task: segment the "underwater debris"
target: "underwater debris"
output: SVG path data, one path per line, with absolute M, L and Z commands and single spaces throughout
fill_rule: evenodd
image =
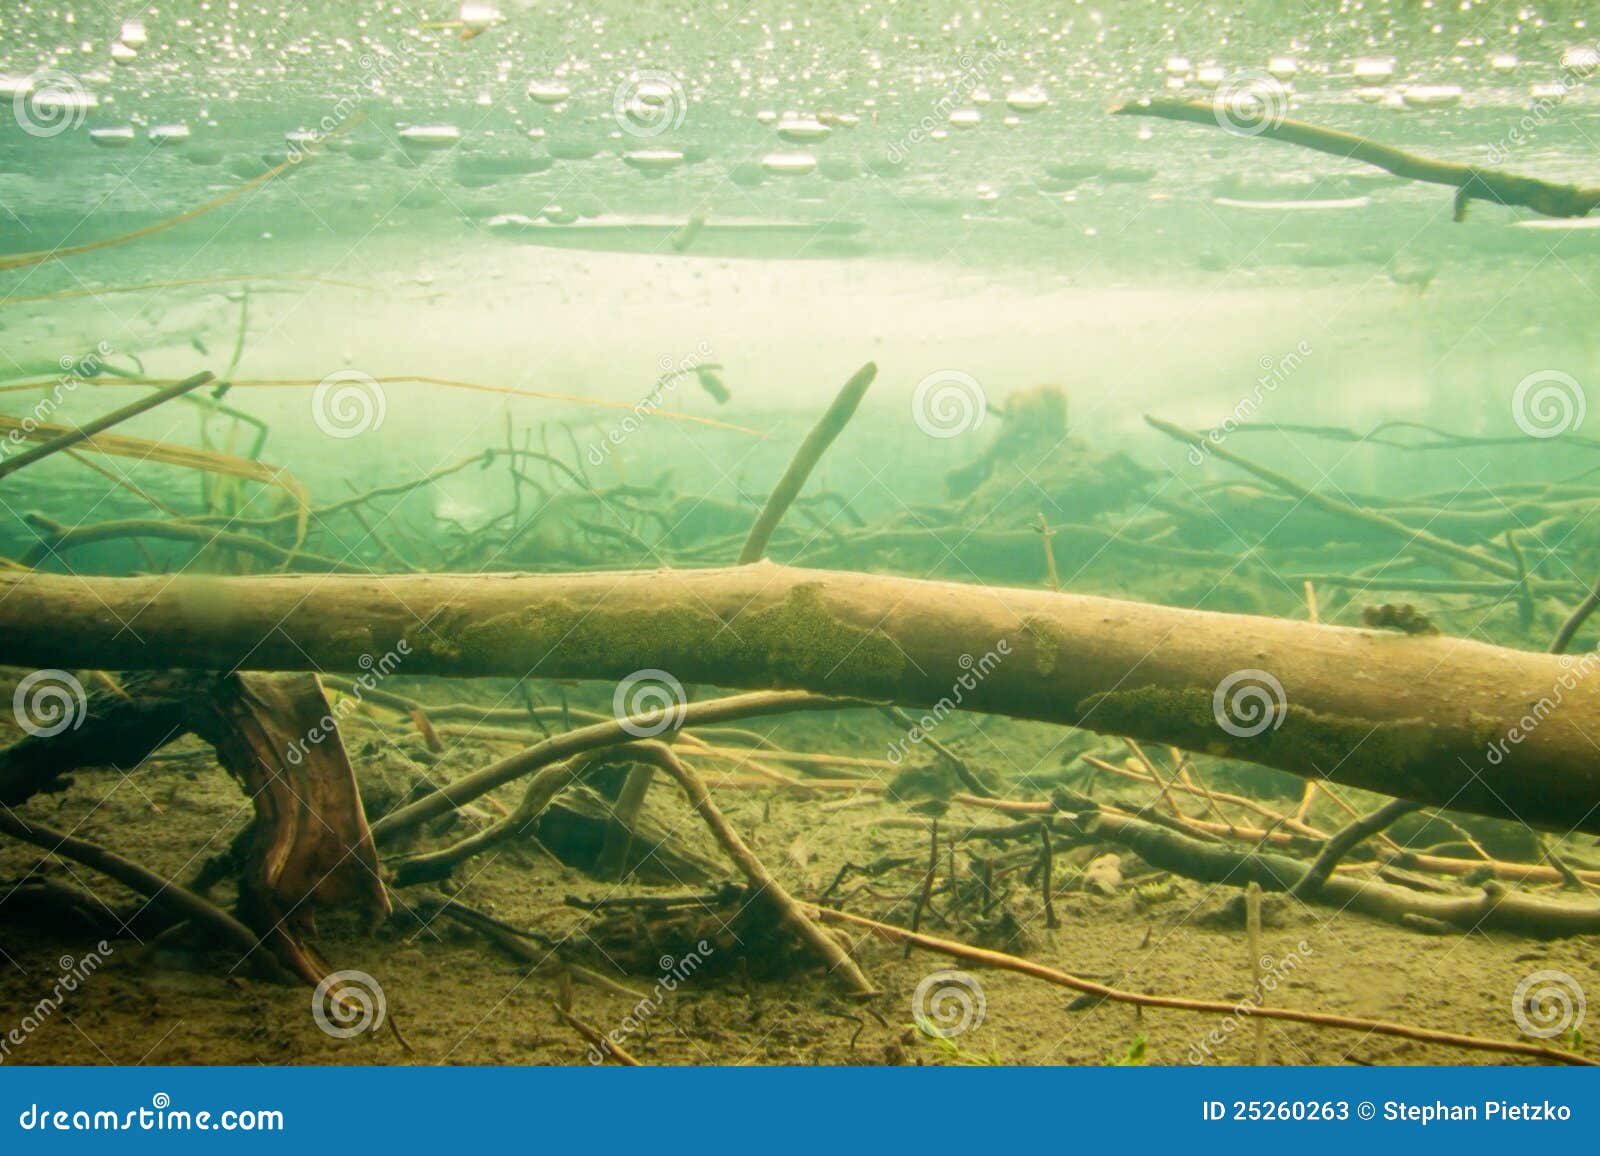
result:
M 163 388 L 105 415 L 59 434 L 49 440 L 0 462 L 0 480 L 27 466 L 90 439 L 96 434 L 184 395 L 215 380 L 210 372 L 202 372 Z
M 1363 607 L 1361 614 L 1362 622 L 1370 628 L 1392 630 L 1411 635 L 1436 635 L 1441 632 L 1428 616 L 1411 604 L 1386 604 Z
M 1478 166 L 1434 160 L 1352 134 L 1286 118 L 1270 116 L 1264 110 L 1260 120 L 1249 123 L 1247 134 L 1293 144 L 1375 166 L 1406 179 L 1456 188 L 1454 219 L 1462 222 L 1471 200 L 1484 200 L 1503 205 L 1526 207 L 1546 216 L 1561 218 L 1584 217 L 1600 205 L 1600 186 L 1581 186 L 1551 182 Z M 1150 116 L 1227 129 L 1227 120 L 1209 100 L 1153 99 L 1121 104 L 1111 110 L 1113 115 Z M 1420 99 L 1431 95 L 1414 88 Z
M 797 497 L 819 460 L 848 423 L 877 374 L 877 366 L 870 362 L 856 372 L 840 391 L 832 404 L 795 453 L 788 467 L 752 527 L 738 558 L 738 564 L 745 565 L 761 560 L 776 527 Z
M 65 245 L 38 251 L 0 255 L 0 271 L 28 268 L 45 263 L 128 244 L 164 232 L 222 207 L 298 167 L 300 160 L 328 142 L 353 128 L 365 118 L 365 113 L 358 112 L 296 157 L 278 164 L 221 195 L 182 213 L 114 237 L 69 246 Z
M 695 365 L 694 371 L 699 386 L 719 405 L 724 405 L 730 400 L 732 395 L 722 380 L 720 373 L 721 366 L 709 363 Z
M 76 725 L 62 734 L 30 734 L 0 752 L 0 810 L 19 805 L 39 792 L 64 790 L 64 777 L 80 767 L 106 762 L 135 768 L 174 738 L 193 732 L 215 747 L 218 761 L 234 775 L 256 809 L 239 861 L 242 915 L 253 930 L 241 937 L 238 924 L 182 890 L 148 890 L 136 885 L 140 873 L 84 845 L 85 862 L 158 899 L 166 893 L 187 916 L 200 915 L 229 941 L 255 949 L 257 934 L 287 971 L 315 985 L 328 972 L 306 943 L 317 905 L 354 905 L 376 922 L 391 913 L 354 775 L 320 685 L 314 675 L 196 675 L 180 673 L 141 675 L 86 699 Z M 19 818 L 3 829 L 26 839 L 29 825 Z

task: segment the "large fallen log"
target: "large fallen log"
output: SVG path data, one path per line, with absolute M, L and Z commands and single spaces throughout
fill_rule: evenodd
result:
M 378 656 L 407 674 L 618 679 L 647 668 L 665 669 L 682 682 L 748 688 L 796 688 L 926 708 L 937 717 L 952 709 L 983 711 L 1159 741 L 1445 807 L 1600 834 L 1600 678 L 1600 658 L 1527 653 L 1463 640 L 1185 610 L 1085 596 L 756 564 L 726 569 L 558 575 L 454 575 L 87 578 L 29 573 L 0 573 L 0 663 L 46 667 L 366 671 Z

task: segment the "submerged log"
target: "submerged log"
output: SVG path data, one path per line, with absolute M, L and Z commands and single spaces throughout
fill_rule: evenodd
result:
M 364 670 L 380 655 L 407 674 L 619 679 L 647 667 L 667 670 L 683 682 L 745 688 L 797 688 L 925 708 L 975 710 L 1147 739 L 1440 806 L 1555 828 L 1600 833 L 1600 765 L 1591 736 L 1600 733 L 1600 660 L 1529 653 L 1458 639 L 1187 610 L 1087 596 L 755 564 L 729 569 L 554 575 L 456 575 L 83 578 L 30 573 L 0 573 L 0 662 L 54 667 Z

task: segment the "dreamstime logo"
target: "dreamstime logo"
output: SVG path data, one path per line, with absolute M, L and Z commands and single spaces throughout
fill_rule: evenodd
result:
M 1307 940 L 1303 939 L 1279 960 L 1265 954 L 1259 959 L 1260 979 L 1245 998 L 1235 1004 L 1232 1013 L 1223 1018 L 1202 1040 L 1190 1046 L 1187 1057 L 1190 1065 L 1199 1065 L 1221 1047 L 1238 1027 L 1255 1013 L 1281 984 L 1286 986 L 1289 976 L 1314 952 Z
M 288 143 L 287 158 L 297 164 L 325 139 L 354 117 L 368 96 L 381 97 L 385 91 L 385 81 L 397 73 L 401 66 L 409 63 L 416 50 L 409 43 L 401 42 L 398 53 L 381 46 L 359 56 L 357 64 L 361 72 L 349 92 L 339 97 L 332 106 L 330 112 L 321 117 L 315 126 L 293 136 Z
M 26 441 L 35 437 L 63 405 L 67 395 L 75 391 L 81 381 L 97 377 L 102 373 L 105 360 L 115 352 L 108 343 L 101 341 L 93 352 L 81 358 L 62 356 L 58 363 L 62 373 L 49 393 L 38 401 L 29 415 L 20 419 L 0 417 L 0 426 L 6 427 L 6 437 L 0 441 L 0 458 Z
M 25 1009 L 18 1026 L 0 1034 L 0 1064 L 11 1057 L 14 1048 L 19 1048 L 65 1004 L 69 996 L 78 991 L 101 966 L 107 957 L 113 954 L 113 949 L 107 941 L 103 940 L 96 945 L 96 949 L 88 951 L 78 958 L 68 955 L 61 956 L 58 962 L 59 976 L 49 992 L 32 1006 Z
M 1517 986 L 1512 996 L 1512 1015 L 1519 1029 L 1530 1037 L 1548 1039 L 1579 1030 L 1584 1020 L 1586 1004 L 1583 988 L 1573 976 L 1560 970 L 1540 970 L 1527 975 Z
M 363 672 L 351 680 L 351 690 L 340 695 L 328 713 L 285 749 L 285 757 L 291 765 L 299 766 L 316 746 L 339 734 L 339 723 L 362 707 L 366 692 L 374 690 L 400 666 L 402 659 L 413 654 L 408 640 L 401 638 L 393 649 L 376 659 L 369 653 L 360 654 L 357 663 Z
M 1499 766 L 1509 753 L 1511 745 L 1519 745 L 1529 737 L 1566 702 L 1566 695 L 1600 669 L 1600 652 L 1591 650 L 1579 656 L 1561 655 L 1559 661 L 1562 672 L 1552 684 L 1550 692 L 1531 704 L 1526 713 L 1507 729 L 1503 736 L 1492 740 L 1486 748 L 1486 760 L 1493 765 Z
M 646 668 L 630 674 L 617 685 L 613 698 L 613 714 L 624 732 L 636 738 L 651 738 L 682 725 L 687 709 L 686 691 L 680 681 L 664 669 Z M 644 722 L 637 721 L 636 716 L 643 716 Z
M 662 70 L 646 70 L 637 73 L 617 86 L 613 94 L 613 118 L 623 131 L 637 138 L 654 138 L 681 127 L 687 115 L 688 98 L 682 83 L 669 72 Z
M 929 1035 L 947 1040 L 982 1026 L 986 1010 L 986 999 L 980 981 L 968 972 L 946 969 L 930 973 L 918 983 L 911 1001 L 912 1014 L 919 1029 Z
M 51 738 L 70 729 L 78 730 L 87 714 L 86 693 L 81 683 L 69 672 L 57 669 L 46 669 L 33 672 L 19 682 L 13 696 L 13 714 L 18 725 L 27 733 L 37 738 Z
M 633 413 L 608 430 L 599 441 L 590 443 L 586 456 L 591 464 L 598 467 L 603 464 L 614 448 L 619 446 L 660 408 L 667 394 L 676 390 L 681 382 L 691 375 L 716 368 L 708 363 L 712 353 L 707 342 L 701 341 L 691 355 L 674 361 L 670 356 L 663 356 L 660 362 L 661 372 L 651 392 L 633 407 Z
M 1269 73 L 1258 70 L 1245 70 L 1231 75 L 1218 86 L 1213 95 L 1213 112 L 1220 127 L 1234 135 L 1255 136 L 1281 125 L 1286 115 L 1289 102 L 1289 91 L 1285 85 Z
M 1281 726 L 1286 715 L 1287 705 L 1285 690 L 1279 680 L 1267 671 L 1248 668 L 1229 673 L 1216 687 L 1213 697 L 1213 714 L 1218 725 L 1231 736 L 1242 738 L 1253 737 Z
M 905 163 L 911 149 L 934 137 L 935 133 L 943 131 L 952 113 L 965 105 L 990 76 L 1014 53 L 1002 38 L 980 56 L 964 52 L 956 61 L 956 73 L 945 91 L 933 102 L 931 112 L 924 115 L 896 141 L 891 142 L 886 152 L 888 162 L 897 166 Z
M 1301 341 L 1290 351 L 1277 358 L 1267 355 L 1262 356 L 1257 364 L 1264 371 L 1257 379 L 1251 394 L 1241 398 L 1228 418 L 1205 434 L 1201 441 L 1190 446 L 1188 458 L 1192 465 L 1201 466 L 1212 452 L 1212 447 L 1220 445 L 1227 437 L 1249 421 L 1261 407 L 1266 395 L 1276 391 L 1313 351 L 1308 341 Z
M 1512 415 L 1518 427 L 1527 435 L 1541 439 L 1551 438 L 1576 429 L 1582 424 L 1586 411 L 1586 395 L 1583 388 L 1572 375 L 1558 370 L 1541 370 L 1524 377 L 1515 388 L 1512 400 Z
M 17 124 L 30 136 L 50 138 L 80 126 L 96 102 L 84 84 L 69 73 L 52 70 L 40 73 L 16 89 L 13 95 L 13 111 Z
M 946 439 L 979 429 L 983 423 L 987 407 L 986 394 L 976 379 L 967 373 L 955 370 L 940 370 L 925 377 L 916 386 L 912 400 L 913 417 L 918 428 L 931 437 Z
M 1551 119 L 1573 91 L 1592 77 L 1600 65 L 1600 47 L 1584 45 L 1571 47 L 1561 58 L 1561 74 L 1553 85 L 1537 86 L 1531 109 L 1507 133 L 1499 142 L 1488 146 L 1488 160 L 1491 165 L 1502 165 L 1509 157 L 1513 149 L 1526 143 L 1538 129 Z
M 386 1016 L 386 999 L 381 984 L 370 974 L 357 970 L 341 970 L 324 977 L 313 992 L 311 1003 L 313 1019 L 325 1034 L 338 1039 L 346 1039 L 368 1032 L 375 1032 L 381 1028 Z
M 677 958 L 669 954 L 660 957 L 659 966 L 662 973 L 650 992 L 644 995 L 624 1016 L 618 1026 L 605 1035 L 600 1043 L 592 1044 L 587 1054 L 588 1061 L 595 1066 L 601 1064 L 631 1037 L 644 1029 L 650 1019 L 662 1010 L 667 996 L 673 993 L 696 972 L 715 950 L 706 939 L 700 939 L 695 947 Z
M 993 648 L 977 659 L 964 652 L 957 661 L 963 672 L 957 677 L 949 692 L 918 719 L 903 738 L 891 744 L 886 757 L 890 763 L 898 766 L 909 752 L 911 746 L 926 741 L 951 713 L 961 708 L 967 692 L 975 691 L 1011 652 L 1009 640 L 1001 637 Z
M 349 439 L 380 428 L 386 415 L 386 396 L 378 381 L 361 371 L 343 370 L 325 377 L 315 388 L 312 401 L 312 413 L 317 426 L 326 434 L 334 438 Z

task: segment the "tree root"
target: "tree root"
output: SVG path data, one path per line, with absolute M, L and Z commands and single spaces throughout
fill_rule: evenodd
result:
M 211 935 L 218 942 L 265 967 L 274 978 L 286 978 L 288 974 L 271 951 L 261 951 L 262 942 L 248 927 L 199 895 L 101 846 L 24 818 L 0 806 L 0 831 L 54 854 L 78 862 L 118 882 L 179 918 L 188 920 Z M 315 983 L 321 975 L 306 977 Z

